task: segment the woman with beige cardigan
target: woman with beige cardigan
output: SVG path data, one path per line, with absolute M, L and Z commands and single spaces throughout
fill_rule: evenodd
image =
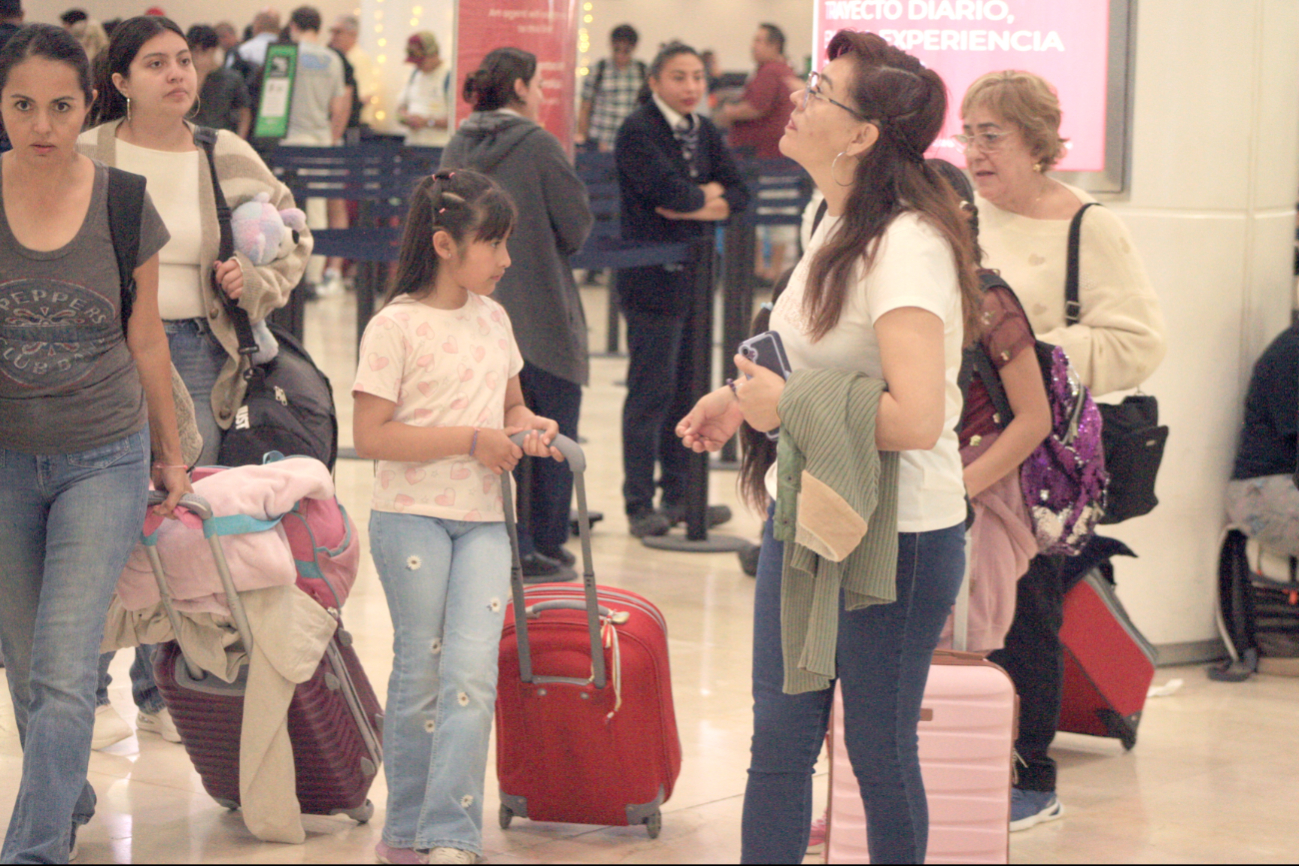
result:
M 285 303 L 304 270 L 312 243 L 305 230 L 288 255 L 259 268 L 240 253 L 225 262 L 217 261 L 220 233 L 209 163 L 185 118 L 193 109 L 198 87 L 189 47 L 178 26 L 165 17 L 141 16 L 120 23 L 98 68 L 97 99 L 92 121 L 99 124 L 78 137 L 78 150 L 101 163 L 146 176 L 148 190 L 171 236 L 160 253 L 159 305 L 174 364 L 192 398 L 203 445 L 198 464 L 216 463 L 223 430 L 228 428 L 244 396 L 248 361 L 239 355 L 235 329 L 213 286 L 213 269 L 222 289 L 257 323 Z M 229 131 L 220 131 L 215 142 L 215 166 L 224 196 L 232 209 L 265 191 L 276 209 L 293 208 L 292 194 L 273 175 L 248 144 Z M 138 728 L 179 743 L 179 738 L 153 682 L 149 648 L 141 647 L 131 670 Z M 114 711 L 107 698 L 107 669 L 112 653 L 102 657 L 94 747 L 103 748 L 131 735 L 131 727 Z
M 1094 397 L 1137 386 L 1153 372 L 1165 355 L 1164 325 L 1157 297 L 1126 229 L 1113 212 L 1100 206 L 1088 209 L 1081 225 L 1079 282 L 1080 322 L 1066 323 L 1065 295 L 1068 237 L 1071 219 L 1094 199 L 1082 190 L 1050 178 L 1046 173 L 1066 152 L 1059 130 L 1062 111 L 1052 86 L 1032 73 L 1007 71 L 983 75 L 965 94 L 962 107 L 967 164 L 975 186 L 985 267 L 996 269 L 1015 290 L 1039 339 L 1062 347 Z M 1058 723 L 1062 697 L 1063 663 L 1058 634 L 1063 615 L 1062 558 L 1038 555 L 1018 583 L 1015 616 L 1003 648 L 989 657 L 1009 672 L 1022 699 L 1017 752 L 1023 758 L 1012 802 L 1011 830 L 1020 830 L 1060 817 L 1064 810 L 1055 794 L 1056 765 L 1047 753 Z
M 96 126 L 81 135 L 78 149 L 100 162 L 147 176 L 149 189 L 173 238 L 162 254 L 162 314 L 172 341 L 173 358 L 195 401 L 204 448 L 200 463 L 212 463 L 219 448 L 221 430 L 228 429 L 245 390 L 235 330 L 211 283 L 213 268 L 224 290 L 256 323 L 286 304 L 302 274 L 313 244 L 308 230 L 286 256 L 259 268 L 242 254 L 218 263 L 219 231 L 211 176 L 206 157 L 193 138 L 194 127 L 184 120 L 194 106 L 198 84 L 188 45 L 178 26 L 165 17 L 141 16 L 118 24 L 107 51 L 107 62 L 98 66 Z M 294 207 L 292 196 L 247 143 L 228 131 L 219 131 L 214 158 L 222 190 L 231 210 L 265 191 L 276 210 Z

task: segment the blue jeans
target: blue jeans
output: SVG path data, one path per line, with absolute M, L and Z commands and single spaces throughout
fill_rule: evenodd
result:
M 454 521 L 374 510 L 370 523 L 371 552 L 388 601 L 394 628 L 394 658 L 384 724 L 385 767 L 389 792 L 383 840 L 395 848 L 453 847 L 482 854 L 482 807 L 489 739 L 495 707 L 499 646 L 509 594 L 510 548 L 504 524 Z
M 206 320 L 200 319 L 164 320 L 164 328 L 167 333 L 172 362 L 189 392 L 194 404 L 198 429 L 203 439 L 203 446 L 198 465 L 213 465 L 218 460 L 222 431 L 212 412 L 212 393 L 220 373 L 228 359 L 228 354 L 212 334 Z
M 917 726 L 931 658 L 964 572 L 964 533 L 961 525 L 924 533 L 899 533 L 897 602 L 851 611 L 840 609 L 837 652 L 838 679 L 843 688 L 845 741 L 868 815 L 868 841 L 872 863 L 923 863 L 927 849 L 928 812 L 918 756 Z M 742 863 L 800 863 L 808 845 L 812 798 L 811 777 L 826 733 L 833 700 L 833 688 L 791 696 L 782 691 L 784 667 L 781 640 L 781 593 L 783 544 L 773 538 L 770 518 L 765 528 L 756 582 L 753 673 L 754 723 L 751 762 L 742 819 Z
M 212 465 L 217 462 L 222 432 L 212 412 L 212 391 L 229 355 L 213 336 L 205 319 L 164 320 L 172 362 L 185 385 L 194 404 L 197 427 L 204 441 L 197 465 Z M 130 671 L 134 701 L 141 711 L 152 714 L 166 707 L 154 681 L 152 666 L 153 646 L 138 646 Z M 112 678 L 107 671 L 116 653 L 111 652 L 102 655 L 99 664 L 99 678 L 96 694 L 96 707 L 109 704 L 107 690 Z
M 97 662 L 109 602 L 139 534 L 145 513 L 150 457 L 148 428 L 106 446 L 72 454 L 36 456 L 0 448 L 0 637 L 24 759 L 18 794 L 0 855 L 4 863 L 67 862 L 72 824 L 85 824 L 94 813 L 95 795 L 86 778 L 93 728 Z
M 135 657 L 130 669 L 130 675 L 134 703 L 141 712 L 148 714 L 156 714 L 166 706 L 153 678 L 153 660 L 155 647 L 151 645 L 140 645 L 135 648 Z M 113 679 L 107 670 L 116 653 L 101 654 L 99 665 L 99 680 L 96 695 L 96 707 L 108 705 L 110 702 L 107 690 Z

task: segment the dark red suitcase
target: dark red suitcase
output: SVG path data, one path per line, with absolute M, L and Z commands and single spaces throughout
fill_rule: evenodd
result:
M 514 554 L 512 577 L 515 598 L 508 608 L 500 653 L 497 707 L 497 770 L 501 801 L 500 824 L 506 829 L 515 816 L 544 821 L 608 825 L 645 825 L 652 839 L 661 829 L 661 807 L 670 797 L 681 766 L 681 748 L 675 721 L 664 617 L 654 605 L 633 592 L 594 584 L 583 475 L 585 458 L 574 442 L 557 439 L 575 476 L 585 586 L 547 584 L 523 588 L 508 480 L 504 481 L 505 508 Z
M 1060 639 L 1063 645 L 1065 672 L 1059 730 L 1120 739 L 1125 749 L 1131 749 L 1136 743 L 1138 727 L 1148 691 L 1155 674 L 1157 652 L 1131 621 L 1115 593 L 1109 564 L 1105 563 L 1091 571 L 1066 594 Z
M 287 715 L 296 775 L 296 790 L 301 813 L 319 815 L 344 814 L 363 824 L 370 819 L 375 809 L 366 796 L 382 762 L 381 734 L 383 711 L 352 646 L 352 637 L 340 624 L 312 678 L 296 687 Z M 239 755 L 247 668 L 232 684 L 187 665 L 176 641 L 161 644 L 155 657 L 155 679 L 205 790 L 220 804 L 232 810 L 240 806 Z M 252 639 L 217 536 L 209 539 L 227 597 L 243 641 Z M 199 497 L 186 497 L 182 504 L 202 519 L 212 516 L 210 510 Z M 155 548 L 149 550 L 164 600 L 168 598 L 163 570 Z

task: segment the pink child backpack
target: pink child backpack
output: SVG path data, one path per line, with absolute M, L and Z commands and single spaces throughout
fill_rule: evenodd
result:
M 296 585 L 327 609 L 340 611 L 350 592 L 359 570 L 360 548 L 354 523 L 336 496 L 325 499 L 305 498 L 297 502 L 292 510 L 272 521 L 258 521 L 254 528 L 245 521 L 239 524 L 244 532 L 250 529 L 271 529 L 277 524 L 282 526 L 292 554 L 297 575 Z M 224 471 L 227 467 L 196 467 L 192 477 L 196 480 Z M 282 458 L 276 451 L 266 456 L 267 463 Z M 223 518 L 217 517 L 216 521 L 219 525 Z

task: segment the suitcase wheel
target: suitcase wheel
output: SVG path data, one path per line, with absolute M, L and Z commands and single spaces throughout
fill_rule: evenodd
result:
M 652 839 L 657 839 L 660 834 L 662 825 L 662 819 L 661 812 L 656 811 L 645 820 L 648 835 Z
M 365 824 L 369 822 L 373 816 L 375 811 L 375 807 L 371 801 L 367 799 L 363 805 L 354 809 L 348 810 L 344 814 L 359 824 Z
M 238 811 L 240 808 L 240 804 L 232 800 L 217 798 L 216 801 L 219 805 L 228 810 L 233 811 Z
M 499 806 L 498 818 L 500 828 L 504 830 L 510 828 L 514 814 L 508 807 L 503 804 Z

